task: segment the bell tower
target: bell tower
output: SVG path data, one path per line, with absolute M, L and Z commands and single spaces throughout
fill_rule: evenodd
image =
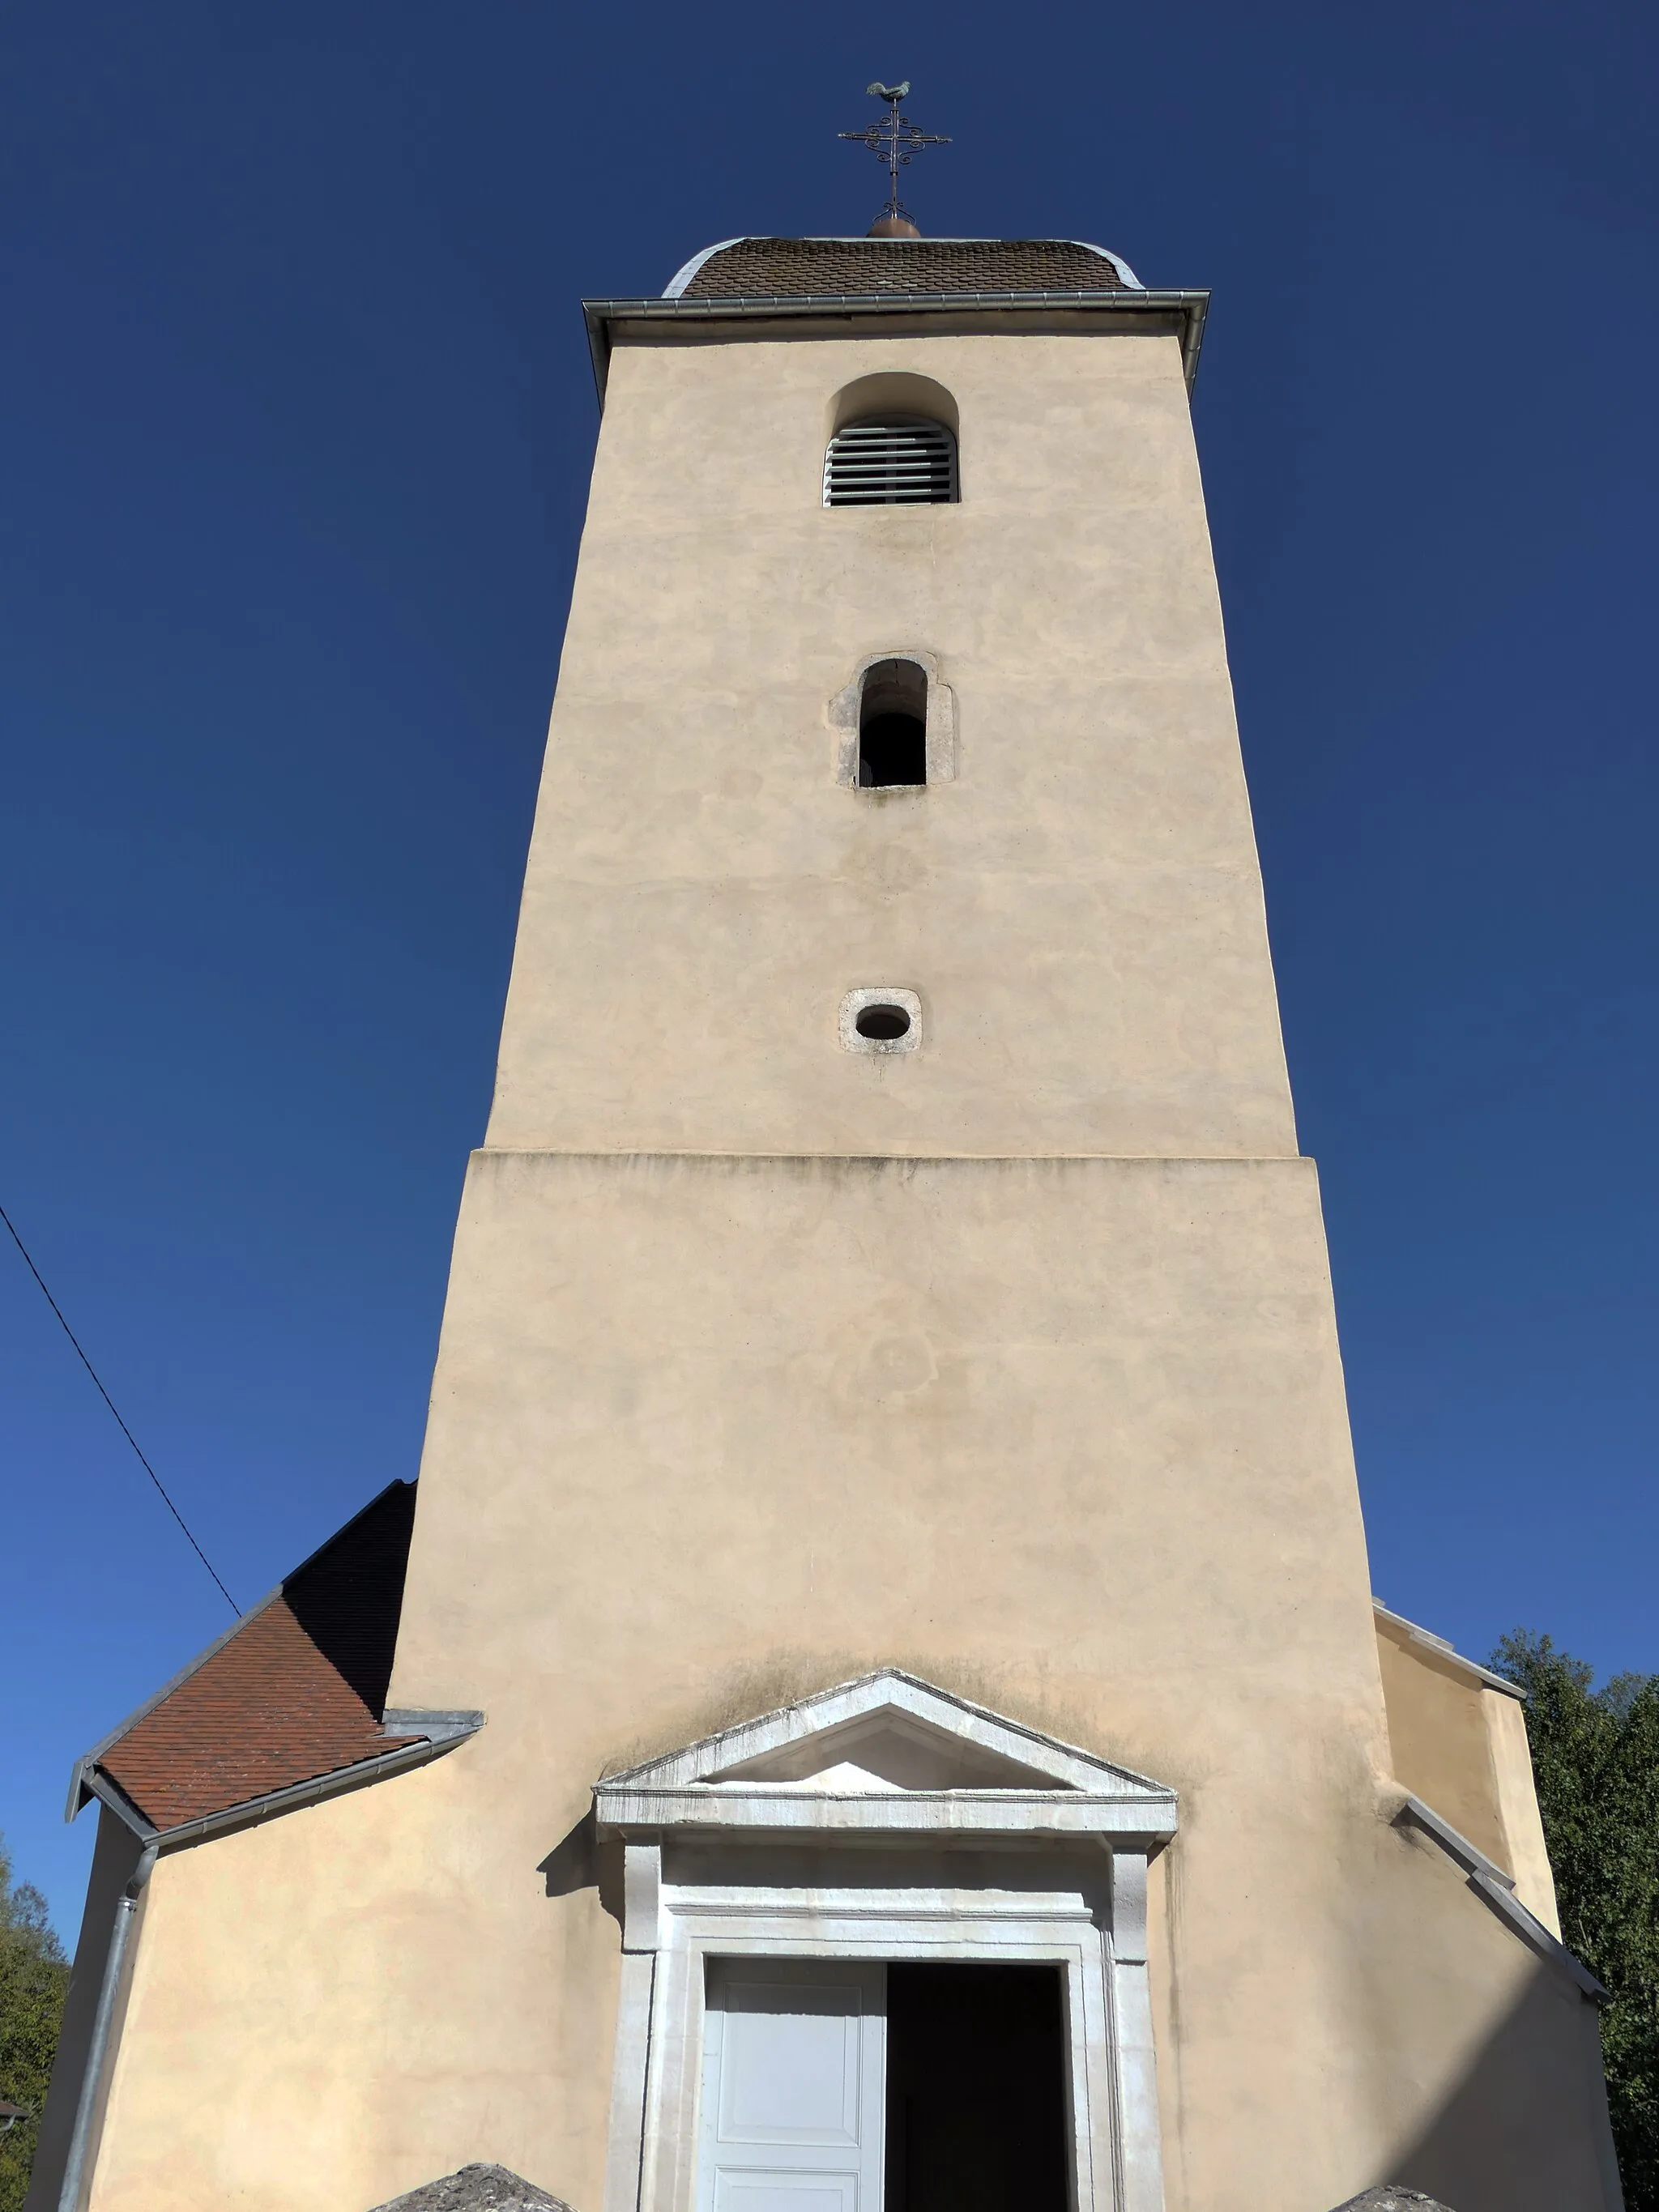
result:
M 1422 2110 L 1413 1978 L 1497 1931 L 1437 1927 L 1431 1872 L 1388 1821 L 1390 1747 L 1314 1167 L 1297 1150 L 1188 402 L 1206 296 L 1142 287 L 1120 259 L 1088 245 L 882 239 L 734 240 L 696 258 L 659 299 L 593 302 L 586 312 L 605 410 L 524 900 L 493 1114 L 462 1212 L 394 1685 L 398 1702 L 490 1711 L 471 1759 L 528 1768 L 572 1822 L 592 1778 L 887 1668 L 1114 1761 L 1173 1793 L 1178 1832 L 1143 1839 L 1146 1905 L 1117 1858 L 1118 1950 L 1149 1953 L 1145 2063 L 1117 2050 L 1118 2115 L 1097 2143 L 1123 2207 L 1243 2208 L 1264 2194 L 1318 2212 L 1389 2168 Z M 647 2075 L 667 2028 L 626 1975 L 617 2045 L 638 2044 L 638 2070 L 609 2069 L 609 2212 L 663 2211 L 713 2184 Z M 1473 1963 L 1431 2035 L 1463 2048 L 1516 1993 Z M 696 1856 L 671 1826 L 599 1826 L 672 1890 Z M 1588 2122 L 1571 2126 L 1576 2179 L 1553 2157 L 1550 2205 L 1602 2203 Z M 576 1943 L 603 1949 L 597 1896 L 569 1905 L 551 1986 L 568 1990 Z M 567 2129 L 597 2127 L 598 2100 L 573 2081 Z M 1504 2151 L 1510 2207 L 1539 2185 Z M 1574 1992 L 1568 2019 L 1593 2044 L 1593 2015 Z
M 357 2212 L 470 2160 L 503 2164 L 589 2212 L 1327 2212 L 1378 2181 L 1413 2184 L 1464 2212 L 1614 2212 L 1591 1981 L 1559 1944 L 1519 1708 L 1507 1686 L 1372 1605 L 1314 1164 L 1298 1152 L 1189 405 L 1208 295 L 1143 286 L 1115 254 L 1073 240 L 922 240 L 896 216 L 871 238 L 739 238 L 696 255 L 660 295 L 587 303 L 602 421 L 526 878 L 491 1115 L 461 1205 L 389 1690 L 362 1724 L 396 1739 L 378 1786 L 312 1790 L 306 1810 L 161 1859 L 149 1882 L 92 2212 Z
M 1281 1158 L 1297 1150 L 1185 390 L 1202 296 L 1137 291 L 1102 254 L 1066 245 L 979 248 L 986 276 L 1041 285 L 1046 307 L 1006 305 L 950 318 L 887 284 L 938 283 L 974 249 L 939 241 L 746 241 L 725 248 L 664 301 L 589 310 L 606 404 L 538 814 L 486 1151 L 504 1155 Z M 849 1049 L 837 1024 L 848 990 L 907 983 L 923 1007 L 903 1060 Z M 823 316 L 817 284 L 869 284 L 866 312 Z M 724 324 L 708 312 L 718 291 L 743 285 L 740 310 Z M 820 263 L 899 264 L 849 276 Z

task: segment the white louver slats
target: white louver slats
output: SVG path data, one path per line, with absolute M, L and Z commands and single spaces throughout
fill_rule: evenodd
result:
M 957 498 L 956 444 L 950 430 L 939 422 L 915 416 L 896 416 L 848 424 L 832 438 L 824 459 L 823 500 L 824 506 L 884 503 L 950 503 Z

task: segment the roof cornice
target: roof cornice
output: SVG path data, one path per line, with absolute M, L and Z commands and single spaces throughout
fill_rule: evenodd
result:
M 1020 328 L 1060 313 L 1083 315 L 1103 329 L 1150 325 L 1180 337 L 1188 390 L 1194 386 L 1210 297 L 1208 289 L 1119 288 L 1010 292 L 983 291 L 720 297 L 626 297 L 590 300 L 582 302 L 600 406 L 604 405 L 614 329 L 649 324 L 686 326 L 805 321 L 855 323 L 895 319 L 944 319 L 953 328 Z

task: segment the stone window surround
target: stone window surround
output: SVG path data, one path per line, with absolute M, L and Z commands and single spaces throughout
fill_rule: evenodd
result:
M 837 1017 L 838 1037 L 844 1051 L 883 1055 L 917 1050 L 921 1041 L 922 1006 L 919 994 L 903 986 L 858 986 L 843 994 Z M 890 1039 L 869 1038 L 860 1035 L 856 1027 L 859 1014 L 872 1006 L 896 1006 L 909 1016 L 910 1026 L 902 1036 Z
M 859 659 L 849 683 L 828 702 L 828 717 L 836 738 L 835 781 L 868 799 L 883 800 L 957 779 L 957 718 L 954 689 L 942 681 L 939 657 L 925 648 L 899 645 L 868 653 Z M 864 678 L 871 668 L 886 660 L 907 660 L 922 668 L 927 679 L 927 699 L 925 730 L 927 787 L 860 787 L 858 781 L 860 760 L 860 725 Z
M 950 1789 L 823 1796 L 800 1786 L 710 1780 L 718 1765 L 801 1736 L 799 1706 L 600 1784 L 594 1791 L 597 1834 L 623 1844 L 623 1949 L 604 2212 L 696 2212 L 704 1963 L 708 1956 L 1053 1963 L 1061 1969 L 1067 2021 L 1075 2212 L 1161 2212 L 1163 2193 L 1146 1937 L 1148 1860 L 1175 1832 L 1173 1795 L 1055 1743 L 1054 1760 L 1032 1753 L 1051 1741 L 889 1670 L 909 1710 L 960 1705 L 968 1741 L 1037 1765 L 1071 1768 L 1046 1789 Z M 767 1844 L 806 1845 L 840 1861 L 828 1883 L 820 1870 L 810 1888 L 769 1879 Z M 1019 1852 L 1026 1874 L 1018 1888 L 979 1887 L 953 1852 Z M 866 1847 L 879 1843 L 915 1856 L 915 1886 L 872 1882 Z M 878 1677 L 810 1700 L 844 1714 Z M 751 1862 L 753 1880 L 714 1859 L 675 1848 L 689 1841 Z M 1030 1880 L 1045 1856 L 1054 1872 L 1052 1889 Z

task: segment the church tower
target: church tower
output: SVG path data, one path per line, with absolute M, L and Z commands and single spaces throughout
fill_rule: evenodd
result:
M 1149 287 L 1093 245 L 891 237 L 732 240 L 697 255 L 659 296 L 588 304 L 603 418 L 530 858 L 491 1118 L 463 1197 L 412 1532 L 399 1490 L 82 1767 L 112 1838 L 94 1887 L 45 2209 L 68 2172 L 92 2212 L 361 2212 L 472 2160 L 501 2163 L 590 2212 L 1323 2212 L 1382 2180 L 1416 2185 L 1462 2212 L 1615 2212 L 1592 1980 L 1561 1946 L 1515 1693 L 1370 1599 L 1314 1163 L 1298 1152 L 1189 406 L 1207 295 Z M 350 1692 L 326 1749 L 295 1743 L 252 1790 L 240 1748 L 333 1692 L 312 1655 Z M 205 1688 L 257 1632 L 273 1655 L 230 1721 Z M 179 1777 L 210 1739 L 229 1779 L 204 1812 Z

